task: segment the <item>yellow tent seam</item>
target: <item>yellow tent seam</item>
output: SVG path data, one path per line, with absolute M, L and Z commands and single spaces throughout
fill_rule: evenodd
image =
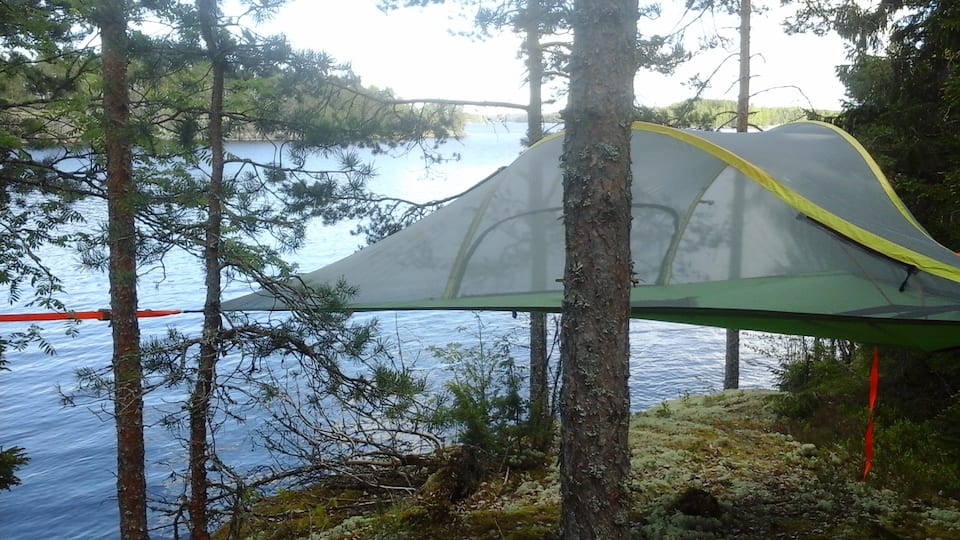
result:
M 917 222 L 915 218 L 909 211 L 906 206 L 896 193 L 892 185 L 879 166 L 866 149 L 862 146 L 860 142 L 847 132 L 832 124 L 826 122 L 810 120 L 795 122 L 798 123 L 808 123 L 825 127 L 833 131 L 845 139 L 848 144 L 858 152 L 881 186 L 891 201 L 904 217 L 909 221 L 926 236 L 936 242 L 929 234 L 922 225 Z
M 643 122 L 635 122 L 632 127 L 636 130 L 665 135 L 687 143 L 708 153 L 727 163 L 752 179 L 789 205 L 807 216 L 858 243 L 894 259 L 934 275 L 960 283 L 960 271 L 935 259 L 906 248 L 855 225 L 839 217 L 782 184 L 762 169 L 738 155 L 691 132 L 665 126 Z

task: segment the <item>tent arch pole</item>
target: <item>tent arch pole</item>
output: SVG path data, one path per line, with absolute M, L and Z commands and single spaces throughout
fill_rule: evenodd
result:
M 500 226 L 511 221 L 525 217 L 545 213 L 562 212 L 562 207 L 549 207 L 541 209 L 520 213 L 498 221 L 492 224 L 474 236 L 475 239 L 463 254 L 463 262 L 456 276 L 451 273 L 448 283 L 449 298 L 455 298 L 459 293 L 459 288 L 462 282 L 466 267 L 485 237 Z M 673 208 L 659 204 L 633 204 L 630 208 L 638 208 L 659 210 L 667 214 L 672 218 L 675 231 L 672 238 L 677 239 L 680 219 Z M 678 243 L 675 239 L 671 245 Z
M 672 267 L 681 241 L 694 213 L 701 202 L 704 195 L 728 166 L 725 162 L 720 161 L 721 168 L 717 173 L 713 175 L 710 181 L 703 184 L 697 194 L 692 199 L 682 218 L 677 225 L 670 245 L 664 256 L 661 266 L 660 272 L 656 284 L 659 285 L 668 285 L 672 276 Z
M 468 248 L 462 251 L 462 263 L 452 271 L 448 279 L 447 287 L 444 293 L 444 298 L 450 299 L 456 297 L 459 293 L 459 289 L 461 285 L 467 265 L 486 236 L 500 226 L 511 221 L 534 215 L 543 213 L 562 212 L 562 207 L 549 207 L 541 209 L 525 212 L 513 215 L 492 224 L 478 234 L 474 234 Z
M 473 240 L 476 235 L 481 222 L 497 190 L 496 189 L 506 176 L 500 174 L 496 174 L 488 180 L 494 182 L 493 186 L 489 188 L 472 220 L 467 232 L 452 266 L 442 297 L 444 299 L 449 299 L 454 297 L 459 286 L 459 280 L 464 273 L 467 260 L 467 254 L 470 250 Z

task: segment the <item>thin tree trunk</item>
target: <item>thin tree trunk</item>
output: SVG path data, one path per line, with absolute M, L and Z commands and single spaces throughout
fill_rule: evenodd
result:
M 127 84 L 127 8 L 123 0 L 112 0 L 99 6 L 99 20 L 103 57 L 104 109 L 106 125 L 104 133 L 107 157 L 107 171 L 109 270 L 113 348 L 112 362 L 115 386 L 114 402 L 117 437 L 117 491 L 120 519 L 120 537 L 126 540 L 147 539 L 146 490 L 144 463 L 142 372 L 139 343 L 139 326 L 137 316 L 137 243 L 135 217 L 136 189 L 133 182 L 131 144 L 127 133 L 129 120 L 129 96 Z
M 723 389 L 739 389 L 739 379 L 740 357 L 739 351 L 740 345 L 740 333 L 739 329 L 727 328 L 726 332 L 725 365 Z
M 549 403 L 548 367 L 547 346 L 547 314 L 542 312 L 531 312 L 530 317 L 530 407 L 529 413 L 531 440 L 531 446 L 536 449 L 544 451 L 550 446 L 553 440 L 553 423 Z
M 629 417 L 628 365 L 631 274 L 630 230 L 631 216 L 631 174 L 630 145 L 638 2 L 634 0 L 578 0 L 575 4 L 572 23 L 574 34 L 564 148 L 564 215 L 566 251 L 561 352 L 562 373 L 561 416 L 562 455 L 561 459 L 562 537 L 566 539 L 627 539 L 630 532 L 629 513 L 631 497 L 627 484 L 629 469 L 628 427 Z
M 741 0 L 740 7 L 740 52 L 739 75 L 739 88 L 737 108 L 737 132 L 747 132 L 749 123 L 750 73 L 750 27 L 751 5 L 750 0 Z
M 749 124 L 750 36 L 750 15 L 751 7 L 750 0 L 741 0 L 740 11 L 740 55 L 739 90 L 737 108 L 737 131 L 744 133 L 748 131 Z M 740 333 L 738 329 L 727 329 L 726 338 L 724 382 L 724 389 L 739 389 L 740 367 Z M 734 196 L 733 234 L 734 246 L 742 246 L 743 216 L 743 186 L 738 183 Z M 731 255 L 731 279 L 741 278 L 741 265 L 742 249 L 733 249 Z
M 547 351 L 547 314 L 542 312 L 531 312 L 530 317 L 530 421 L 533 447 L 544 451 L 552 442 L 552 421 L 549 404 L 548 364 Z M 529 95 L 527 138 L 527 145 L 531 146 L 543 138 L 542 94 L 543 66 L 543 53 L 540 43 L 540 20 L 542 11 L 539 0 L 528 0 L 525 16 L 525 48 L 527 55 L 527 60 Z M 535 237 L 530 240 L 536 245 L 544 240 Z
M 527 55 L 527 61 L 529 96 L 529 101 L 527 113 L 528 124 L 527 133 L 527 143 L 530 147 L 543 138 L 542 89 L 544 72 L 543 61 L 543 52 L 540 42 L 540 20 L 542 16 L 542 9 L 540 0 L 528 0 L 525 16 L 525 48 Z
M 215 378 L 216 361 L 220 353 L 219 337 L 222 323 L 220 314 L 221 288 L 220 241 L 222 221 L 221 197 L 223 186 L 224 155 L 222 121 L 225 69 L 224 60 L 218 38 L 216 0 L 196 0 L 203 36 L 212 65 L 213 73 L 209 117 L 209 128 L 211 159 L 211 174 L 207 190 L 208 212 L 205 235 L 204 254 L 205 283 L 206 295 L 204 307 L 203 337 L 198 364 L 197 378 L 191 399 L 190 420 L 189 462 L 191 494 L 189 505 L 191 540 L 207 540 L 209 536 L 208 525 L 207 466 L 209 446 L 207 438 L 207 426 L 210 415 L 210 400 Z

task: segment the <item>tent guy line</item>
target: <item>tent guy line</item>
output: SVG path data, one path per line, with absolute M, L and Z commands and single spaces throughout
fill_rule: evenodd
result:
M 98 309 L 100 310 L 82 311 L 47 312 L 0 314 L 0 322 L 31 322 L 65 320 L 90 320 L 111 321 L 113 312 L 109 309 Z M 163 310 L 155 310 L 147 309 L 137 311 L 137 318 L 145 318 L 160 317 L 185 313 L 201 313 L 201 310 L 181 310 L 177 309 Z

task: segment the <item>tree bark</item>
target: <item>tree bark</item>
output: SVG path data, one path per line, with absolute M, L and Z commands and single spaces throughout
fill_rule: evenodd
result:
M 542 87 L 544 73 L 543 60 L 543 50 L 540 43 L 540 23 L 543 11 L 540 0 L 527 0 L 524 29 L 525 35 L 524 47 L 527 54 L 528 85 L 529 91 L 527 143 L 530 147 L 543 138 Z
M 638 2 L 634 0 L 577 0 L 572 23 L 574 34 L 563 159 L 564 213 L 566 252 L 562 329 L 561 457 L 562 537 L 568 539 L 629 539 L 630 494 L 626 484 L 629 472 L 628 424 L 629 418 L 628 362 L 631 273 L 630 231 L 631 215 L 631 172 L 630 145 Z
M 545 451 L 552 442 L 553 425 L 549 404 L 549 396 L 547 342 L 547 313 L 533 311 L 530 315 L 530 408 L 529 415 L 533 448 Z M 543 52 L 540 43 L 540 22 L 542 11 L 540 0 L 528 0 L 524 16 L 525 48 L 527 59 L 529 102 L 527 113 L 527 145 L 531 146 L 543 138 L 542 91 L 543 69 Z M 535 245 L 543 240 L 535 236 L 540 230 L 535 230 L 531 242 Z
M 737 132 L 747 132 L 749 124 L 750 72 L 750 27 L 751 5 L 750 0 L 740 0 L 740 39 L 739 88 L 737 108 Z
M 120 517 L 120 537 L 127 540 L 148 538 L 146 510 L 146 484 L 144 470 L 145 452 L 143 430 L 142 370 L 139 343 L 139 326 L 137 316 L 137 242 L 135 218 L 136 189 L 133 181 L 131 143 L 128 135 L 129 111 L 129 93 L 127 85 L 127 5 L 121 0 L 109 0 L 98 7 L 97 18 L 101 33 L 103 61 L 103 102 L 106 126 L 104 132 L 107 161 L 109 271 L 113 349 L 112 363 L 115 387 L 114 398 L 117 444 L 117 492 Z
M 530 393 L 529 422 L 530 426 L 531 446 L 537 450 L 546 451 L 553 442 L 553 420 L 550 409 L 549 398 L 547 340 L 547 314 L 542 312 L 531 312 L 530 317 L 530 373 L 529 377 Z
M 739 90 L 737 108 L 737 132 L 746 133 L 749 126 L 750 34 L 750 17 L 751 7 L 750 0 L 741 0 L 740 9 L 740 45 Z M 726 338 L 724 380 L 724 389 L 739 389 L 740 367 L 740 329 L 727 329 Z M 743 186 L 738 183 L 734 196 L 733 213 L 733 222 L 734 246 L 741 246 L 743 227 Z M 740 279 L 742 250 L 734 248 L 731 253 L 731 279 Z
M 210 537 L 208 529 L 207 467 L 209 447 L 207 436 L 207 426 L 210 415 L 210 403 L 216 375 L 216 362 L 220 354 L 220 335 L 222 324 L 220 312 L 221 296 L 221 257 L 219 248 L 221 243 L 223 174 L 224 170 L 223 110 L 226 62 L 219 41 L 217 24 L 218 14 L 216 0 L 197 0 L 196 4 L 203 38 L 211 61 L 213 78 L 211 90 L 208 127 L 211 156 L 211 170 L 207 193 L 207 219 L 204 244 L 205 294 L 204 318 L 197 377 L 191 398 L 189 452 L 190 488 L 189 508 L 191 540 L 206 540 Z
M 739 352 L 740 338 L 740 333 L 739 329 L 729 328 L 726 332 L 725 363 L 723 388 L 726 390 L 739 388 L 739 380 L 740 356 Z

